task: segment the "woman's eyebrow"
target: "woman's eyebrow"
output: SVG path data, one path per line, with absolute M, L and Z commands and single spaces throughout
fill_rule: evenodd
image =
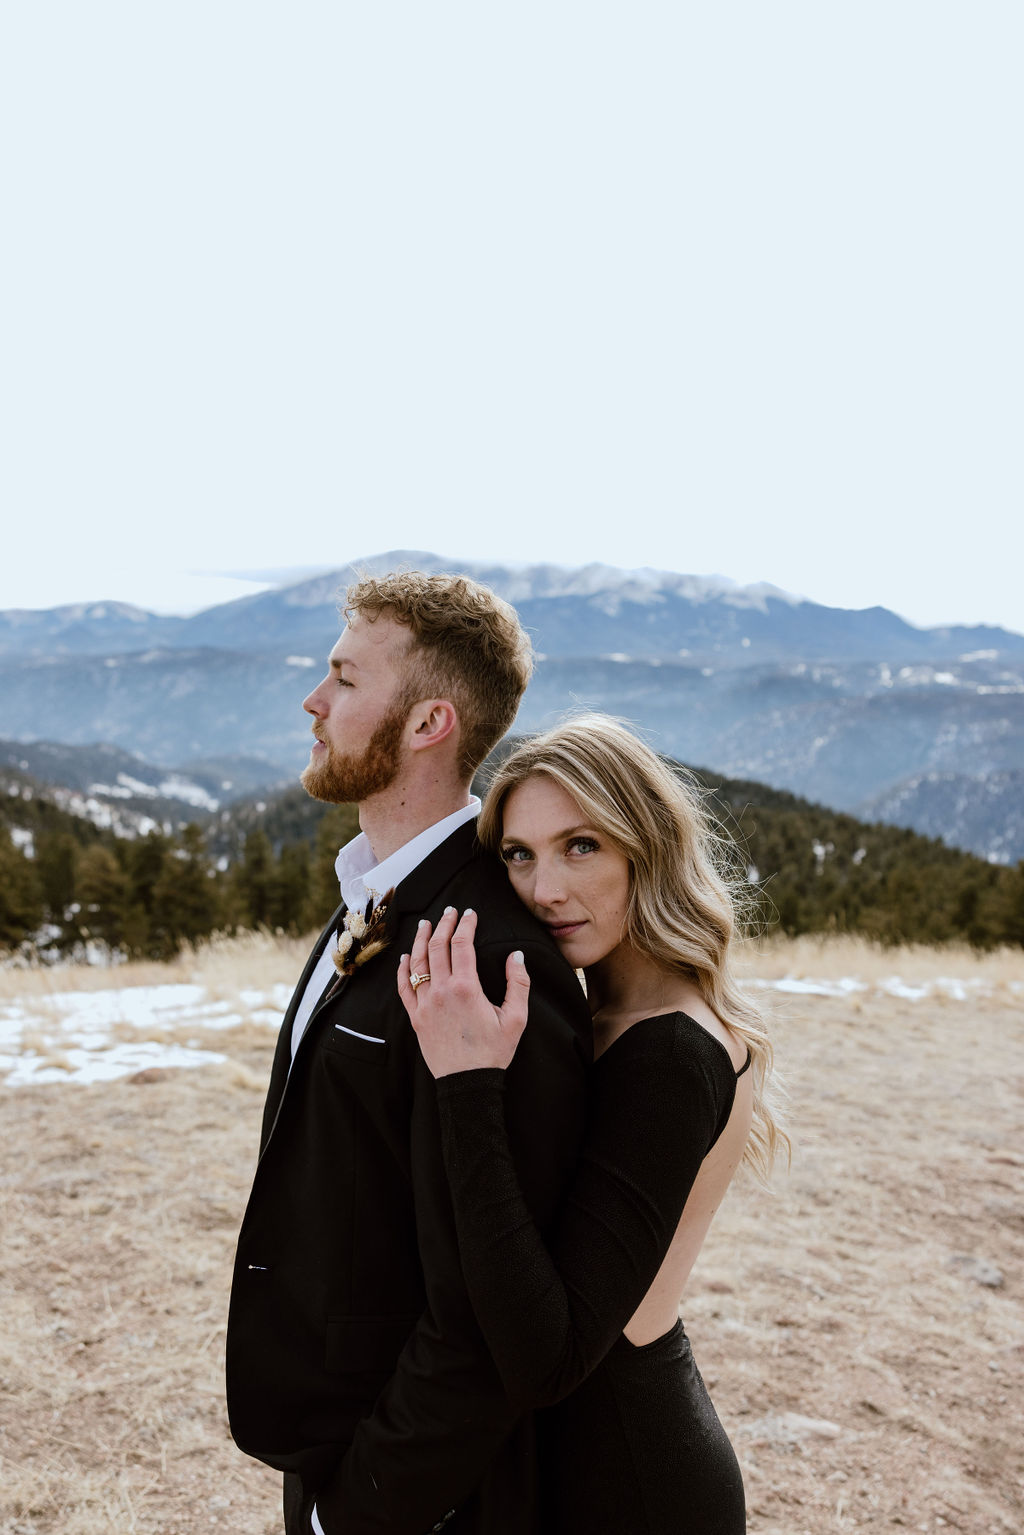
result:
M 574 835 L 584 832 L 590 835 L 595 835 L 595 829 L 586 823 L 581 823 L 566 829 L 555 832 L 547 840 L 554 842 L 565 840 Z M 502 839 L 502 844 L 529 846 L 524 838 L 514 836 L 510 834 L 505 834 Z

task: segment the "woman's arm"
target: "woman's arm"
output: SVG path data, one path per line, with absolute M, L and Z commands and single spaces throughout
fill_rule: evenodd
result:
M 671 1016 L 636 1025 L 611 1046 L 593 1073 L 589 1105 L 589 1127 L 579 1165 L 554 1231 L 540 1233 L 523 1199 L 508 1147 L 503 1108 L 504 1070 L 518 1038 L 517 976 L 509 965 L 512 1023 L 504 1009 L 483 1010 L 470 987 L 458 934 L 449 961 L 441 951 L 454 929 L 454 913 L 444 918 L 425 953 L 417 946 L 412 969 L 421 975 L 428 964 L 431 980 L 411 992 L 406 963 L 399 984 L 437 1085 L 445 1162 L 454 1208 L 463 1271 L 469 1296 L 510 1398 L 521 1407 L 545 1405 L 567 1395 L 603 1359 L 646 1294 L 668 1250 L 688 1194 L 733 1090 L 728 1068 L 693 1047 L 691 1035 Z

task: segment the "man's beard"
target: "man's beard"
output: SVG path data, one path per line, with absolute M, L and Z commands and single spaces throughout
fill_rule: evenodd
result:
M 299 780 L 309 795 L 330 803 L 360 803 L 388 788 L 394 781 L 399 772 L 401 740 L 408 715 L 408 707 L 393 707 L 379 722 L 361 755 L 343 754 L 327 743 L 327 760 L 309 762 Z

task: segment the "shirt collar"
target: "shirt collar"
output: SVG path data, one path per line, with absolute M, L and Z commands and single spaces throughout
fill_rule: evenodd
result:
M 395 888 L 459 827 L 474 818 L 480 812 L 481 800 L 472 795 L 467 805 L 427 828 L 379 863 L 375 859 L 368 838 L 362 832 L 340 850 L 335 866 L 340 885 L 341 897 L 348 909 L 362 913 L 370 899 L 376 905 L 386 892 Z

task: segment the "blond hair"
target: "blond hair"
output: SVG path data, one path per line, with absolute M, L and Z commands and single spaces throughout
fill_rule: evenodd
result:
M 365 577 L 347 590 L 345 616 L 358 615 L 372 621 L 382 614 L 411 629 L 410 674 L 401 691 L 398 707 L 409 707 L 423 697 L 442 696 L 453 702 L 459 719 L 459 772 L 467 781 L 497 741 L 510 729 L 532 672 L 532 649 L 514 609 L 487 587 L 463 576 L 413 570 Z
M 495 772 L 478 825 L 479 840 L 495 853 L 501 841 L 503 805 L 509 793 L 529 777 L 542 774 L 563 788 L 579 806 L 587 821 L 603 832 L 629 859 L 631 879 L 623 939 L 665 968 L 693 980 L 710 1009 L 750 1048 L 753 1094 L 753 1121 L 743 1160 L 766 1179 L 776 1152 L 790 1144 L 774 1103 L 781 1095 L 777 1079 L 772 1083 L 773 1051 L 763 1016 L 732 975 L 730 946 L 736 934 L 742 897 L 738 881 L 729 875 L 726 839 L 717 832 L 695 781 L 675 765 L 670 766 L 619 722 L 597 713 L 579 716 L 520 745 Z

